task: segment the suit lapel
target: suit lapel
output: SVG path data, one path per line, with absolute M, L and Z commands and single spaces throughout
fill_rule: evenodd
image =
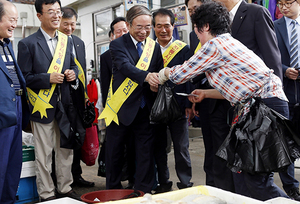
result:
M 139 61 L 139 56 L 136 48 L 131 38 L 129 33 L 128 33 L 124 35 L 124 41 L 126 50 L 127 49 L 131 56 L 134 62 L 137 63 L 138 59 Z
M 282 18 L 280 18 L 277 22 L 278 26 L 278 30 L 282 38 L 287 49 L 288 50 L 290 50 L 290 46 L 289 42 L 288 35 L 286 27 L 286 22 L 283 16 Z
M 37 33 L 37 42 L 40 47 L 49 60 L 50 61 L 52 61 L 53 57 L 51 53 L 47 43 L 43 34 L 40 29 L 39 29 Z
M 237 34 L 240 27 L 244 19 L 247 14 L 247 9 L 248 11 L 247 4 L 247 3 L 243 1 L 242 1 L 234 17 L 231 27 L 232 32 L 232 36 L 236 36 L 236 34 Z
M 71 38 L 73 42 L 73 43 L 75 50 L 77 60 L 78 58 L 78 54 L 79 50 L 77 49 L 81 49 L 78 47 L 80 46 L 79 43 L 78 43 L 76 38 L 72 35 L 72 38 Z

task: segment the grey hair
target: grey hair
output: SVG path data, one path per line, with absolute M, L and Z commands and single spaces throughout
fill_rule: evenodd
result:
M 152 16 L 151 13 L 147 7 L 140 5 L 136 5 L 132 7 L 131 7 L 127 13 L 126 17 L 126 21 L 131 25 L 132 25 L 132 21 L 137 17 L 141 15 L 149 15 L 150 17 Z

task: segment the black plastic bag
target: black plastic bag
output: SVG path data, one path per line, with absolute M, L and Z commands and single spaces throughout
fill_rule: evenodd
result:
M 91 102 L 89 100 L 86 102 L 86 106 L 83 114 L 83 124 L 85 128 L 91 127 L 93 122 L 94 121 L 96 116 L 94 104 L 95 103 Z
M 299 140 L 293 131 L 293 128 L 285 117 L 268 107 L 259 99 L 255 99 L 255 102 L 250 107 L 250 112 L 249 112 L 238 120 L 232 127 L 230 132 L 224 142 L 220 147 L 216 154 L 218 156 L 227 161 L 227 165 L 233 172 L 244 171 L 251 173 L 263 173 L 283 170 L 292 162 L 300 156 L 299 147 L 297 140 Z
M 181 118 L 182 117 L 182 113 L 178 104 L 174 96 L 173 95 L 172 89 L 169 87 L 167 83 L 164 84 L 159 86 L 158 91 L 158 93 L 155 101 L 150 113 L 150 123 L 154 124 L 161 123 L 168 123 L 173 122 Z

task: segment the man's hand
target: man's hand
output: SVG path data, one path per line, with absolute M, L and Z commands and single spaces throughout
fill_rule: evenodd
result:
M 66 80 L 69 82 L 73 81 L 77 78 L 76 77 L 74 70 L 66 69 L 66 71 L 64 73 L 65 77 L 66 75 Z
M 158 73 L 148 73 L 148 75 L 146 77 L 145 81 L 149 83 L 149 85 L 154 87 L 157 88 L 158 88 L 159 81 L 158 77 Z
M 296 80 L 299 75 L 298 69 L 297 71 L 295 68 L 288 68 L 285 73 L 285 74 L 289 79 Z
M 185 111 L 186 117 L 188 118 L 188 122 L 190 122 L 194 117 L 193 111 L 192 108 L 186 108 Z
M 55 72 L 54 72 L 50 74 L 50 83 L 53 84 L 62 84 L 64 79 L 64 74 L 59 73 Z

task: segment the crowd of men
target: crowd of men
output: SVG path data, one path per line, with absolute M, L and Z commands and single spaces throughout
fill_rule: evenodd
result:
M 169 172 L 167 160 L 167 140 L 168 130 L 174 146 L 175 168 L 179 181 L 176 186 L 180 189 L 193 187 L 188 135 L 188 122 L 196 115 L 200 118 L 205 148 L 204 170 L 206 174 L 206 184 L 215 187 L 264 201 L 276 197 L 285 197 L 300 201 L 299 182 L 295 179 L 293 162 L 285 170 L 279 172 L 284 191 L 274 184 L 273 172 L 252 174 L 247 172 L 234 173 L 226 165 L 226 161 L 215 155 L 229 133 L 234 112 L 231 105 L 255 96 L 260 96 L 266 105 L 290 119 L 295 115 L 294 107 L 298 104 L 300 97 L 298 93 L 299 81 L 299 46 L 300 20 L 299 15 L 300 1 L 278 0 L 277 5 L 284 16 L 273 23 L 269 11 L 261 6 L 247 3 L 242 0 L 185 0 L 195 30 L 190 33 L 190 46 L 173 37 L 175 18 L 171 11 L 163 8 L 151 13 L 146 7 L 137 5 L 128 10 L 126 18 L 118 17 L 111 24 L 111 29 L 109 50 L 100 56 L 100 76 L 103 110 L 99 117 L 105 119 L 106 125 L 105 152 L 107 189 L 122 189 L 122 171 L 124 164 L 124 152 L 128 155 L 126 159 L 129 174 L 127 187 L 148 193 L 161 193 L 171 191 L 173 183 L 169 179 Z M 96 184 L 81 177 L 82 171 L 80 164 L 81 151 L 79 147 L 65 147 L 61 123 L 61 109 L 75 108 L 76 118 L 82 118 L 85 107 L 86 75 L 85 46 L 83 41 L 73 34 L 76 27 L 77 15 L 74 9 L 66 7 L 62 9 L 60 0 L 35 0 L 37 16 L 41 23 L 37 32 L 21 40 L 18 45 L 18 55 L 16 59 L 9 39 L 17 25 L 18 11 L 11 2 L 0 0 L 0 71 L 1 94 L 0 127 L 0 203 L 14 203 L 22 166 L 22 130 L 30 123 L 35 142 L 36 176 L 37 189 L 41 202 L 63 197 L 69 197 L 80 200 L 80 196 L 72 189 L 72 185 L 92 187 Z M 178 120 L 164 124 L 152 124 L 148 118 L 158 91 L 158 87 L 165 83 L 173 88 L 175 92 L 196 94 L 188 97 L 174 96 L 182 113 Z M 149 37 L 152 28 L 155 35 L 155 41 Z M 79 127 L 75 130 L 80 134 L 86 134 Z

